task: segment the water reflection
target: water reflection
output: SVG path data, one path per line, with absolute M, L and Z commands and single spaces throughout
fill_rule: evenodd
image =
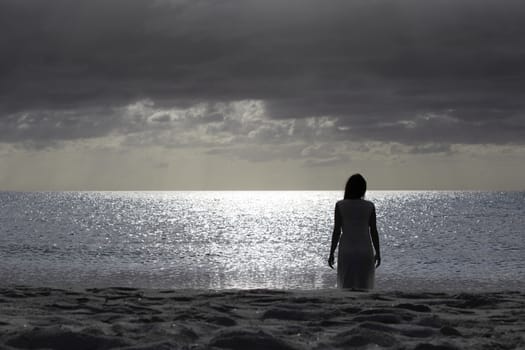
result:
M 335 286 L 335 274 L 324 265 L 329 249 L 334 204 L 343 193 L 337 192 L 280 192 L 86 192 L 9 194 L 3 193 L 3 203 L 1 219 L 0 252 L 3 258 L 2 278 L 13 283 L 62 284 L 134 285 L 144 287 L 171 288 L 324 288 Z M 383 259 L 377 277 L 379 286 L 396 285 L 398 279 L 447 281 L 456 279 L 492 282 L 499 276 L 522 281 L 525 266 L 521 255 L 525 247 L 520 233 L 525 221 L 522 193 L 460 192 L 371 192 L 366 195 L 376 204 Z

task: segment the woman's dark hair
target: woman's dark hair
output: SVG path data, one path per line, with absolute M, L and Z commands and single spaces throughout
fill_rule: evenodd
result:
M 345 187 L 344 199 L 356 199 L 364 197 L 366 190 L 367 185 L 366 181 L 362 175 L 358 174 L 353 174 L 348 180 Z

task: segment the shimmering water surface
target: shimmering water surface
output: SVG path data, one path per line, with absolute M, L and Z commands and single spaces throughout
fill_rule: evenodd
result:
M 330 288 L 335 286 L 335 271 L 326 266 L 332 230 L 334 205 L 342 192 L 284 192 L 44 192 L 26 193 L 0 192 L 0 285 L 19 284 L 86 287 L 125 286 L 164 288 Z M 376 274 L 377 289 L 415 289 L 452 290 L 525 289 L 525 192 L 367 192 L 367 198 L 376 204 L 383 262 Z

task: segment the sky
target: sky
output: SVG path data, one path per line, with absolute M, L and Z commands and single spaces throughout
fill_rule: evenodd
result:
M 521 0 L 329 0 L 190 0 L 0 0 L 0 190 L 340 190 L 352 173 L 363 173 L 371 190 L 524 190 L 525 172 L 525 3 Z

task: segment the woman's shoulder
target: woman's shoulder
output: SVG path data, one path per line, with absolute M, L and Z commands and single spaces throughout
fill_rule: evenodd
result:
M 372 202 L 368 200 L 360 199 L 343 199 L 336 202 L 336 206 L 344 205 L 348 205 L 352 204 L 357 205 L 372 207 L 372 208 L 375 207 L 373 202 Z
M 373 202 L 368 200 L 363 200 L 363 202 L 365 202 L 367 206 L 373 209 L 375 208 L 375 206 Z

